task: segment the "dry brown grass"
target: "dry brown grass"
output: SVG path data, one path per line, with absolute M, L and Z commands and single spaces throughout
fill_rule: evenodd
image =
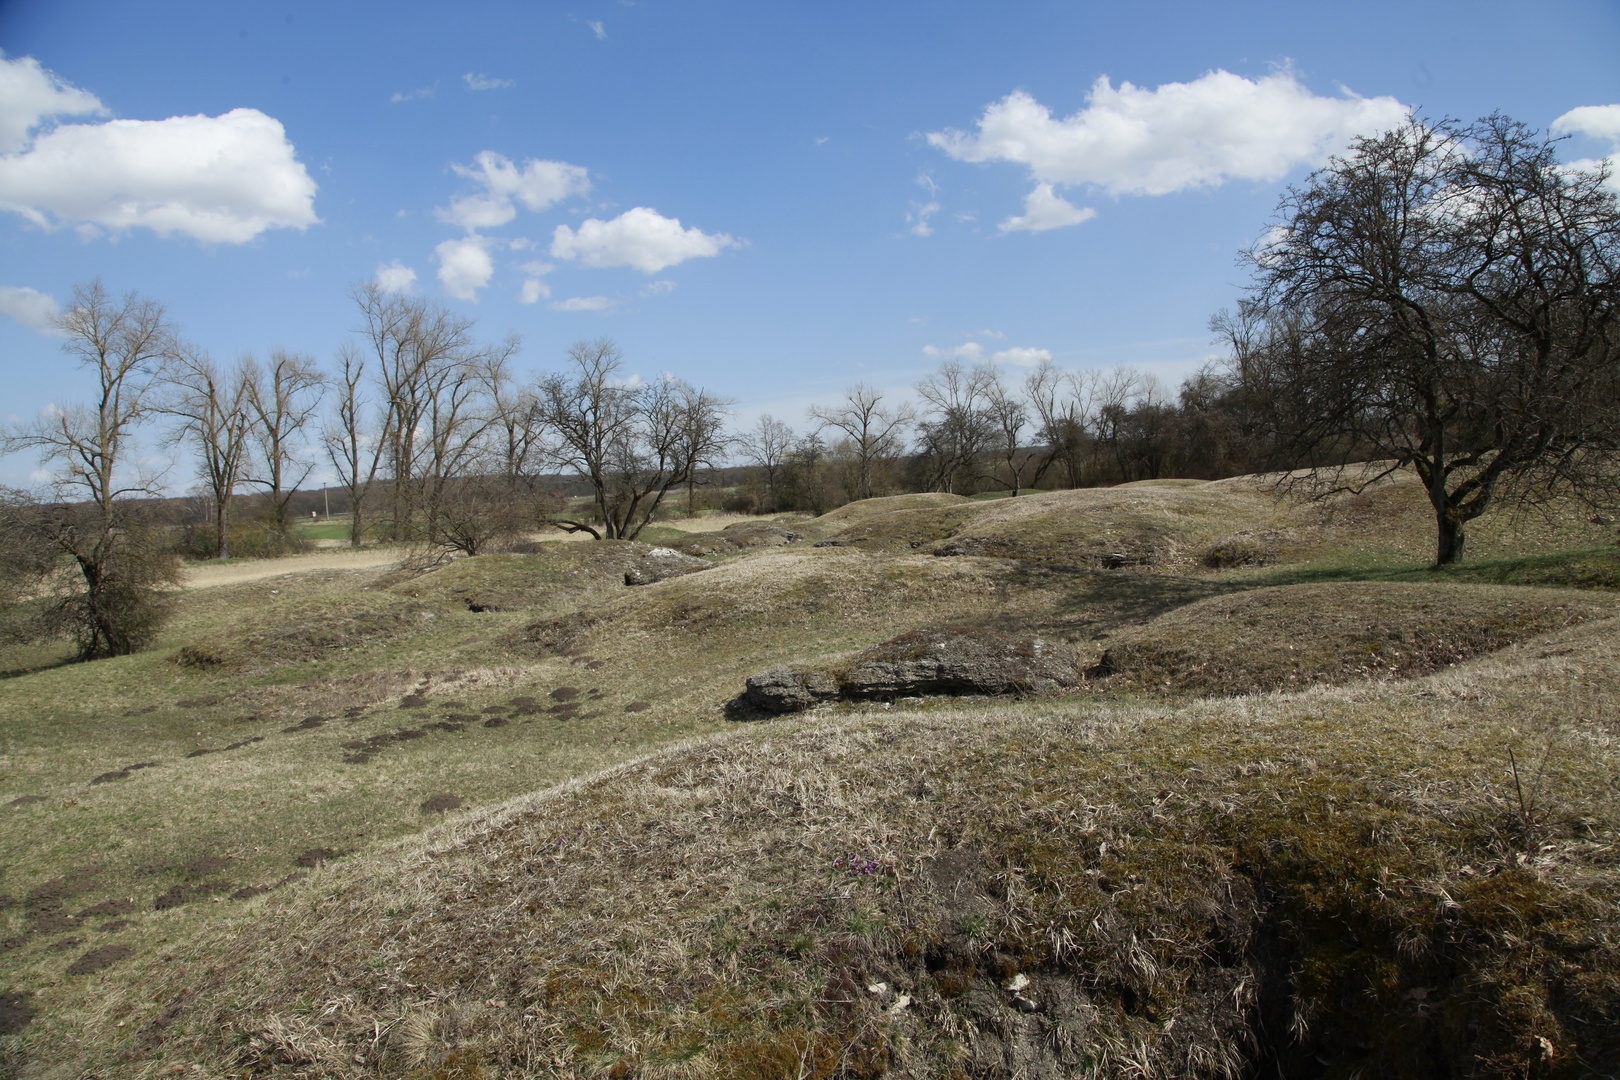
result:
M 1507 589 L 1474 585 L 1339 582 L 1255 589 L 1191 603 L 1109 640 L 1095 674 L 1115 685 L 1207 695 L 1245 694 L 1362 679 L 1390 680 L 1420 676 L 1556 629 L 1620 613 L 1620 598 L 1550 589 Z
M 1620 1054 L 1616 890 L 1616 632 L 1606 621 L 1414 683 L 1161 708 L 1020 705 L 851 711 L 838 720 L 781 723 L 655 755 L 318 875 L 305 888 L 152 963 L 80 1017 L 90 1059 L 141 1074 L 193 1061 L 216 1073 L 363 1075 L 774 1077 L 895 1074 L 1237 1076 L 1260 1064 L 1380 1075 L 1579 1076 Z M 1510 748 L 1525 771 L 1518 789 L 1508 765 Z
M 737 1076 L 989 1074 L 1215 1075 L 1291 1049 L 1273 1036 L 1295 1022 L 1311 1033 L 1298 1050 L 1371 1074 L 1402 1075 L 1364 1048 L 1387 1029 L 1403 1053 L 1445 1026 L 1454 1074 L 1557 1075 L 1606 1048 L 1590 1031 L 1613 1027 L 1612 911 L 1614 634 L 1608 597 L 1507 587 L 1407 594 L 1308 583 L 1366 572 L 1424 575 L 1429 526 L 1400 483 L 1327 507 L 1279 503 L 1249 482 L 1151 484 L 987 502 L 926 498 L 847 508 L 806 535 L 869 525 L 882 544 L 747 552 L 696 575 L 627 590 L 621 579 L 632 545 L 548 545 L 536 554 L 469 559 L 402 581 L 359 570 L 318 570 L 188 592 L 160 651 L 8 679 L 0 706 L 0 839 L 0 941 L 0 995 L 32 994 L 33 1023 L 0 1047 L 34 1077 L 153 1075 L 196 1062 L 211 1074 L 474 1076 L 561 1074 Z M 672 741 L 723 730 L 723 707 L 753 671 L 855 651 L 913 629 L 975 625 L 1058 638 L 1093 650 L 1204 627 L 1223 617 L 1225 692 L 1256 670 L 1337 678 L 1369 627 L 1411 635 L 1425 666 L 1582 617 L 1593 621 L 1412 681 L 1202 701 L 1131 683 L 1054 705 L 944 702 L 822 714 L 659 751 Z M 1566 555 L 1612 530 L 1487 519 L 1470 539 L 1474 555 L 1525 550 L 1523 565 L 1471 563 L 1490 579 L 1613 584 L 1607 554 Z M 105 914 L 46 930 L 32 896 L 84 886 L 61 913 L 137 899 L 132 928 Z M 937 530 L 1024 546 L 1018 558 L 935 558 L 910 540 Z M 1271 546 L 1266 565 L 1210 571 L 1200 556 L 1234 532 Z M 1150 534 L 1154 561 L 1104 569 L 1075 556 Z M 184 667 L 164 659 L 184 647 L 236 648 L 249 637 L 266 645 L 232 663 Z M 297 854 L 317 847 L 353 853 L 293 883 Z M 470 807 L 418 839 L 434 797 L 449 793 Z M 1321 633 L 1317 667 L 1296 669 L 1285 645 Z M 103 943 L 131 952 L 104 970 L 79 974 Z M 387 747 L 371 764 L 348 764 L 350 744 Z M 578 711 L 553 716 L 551 701 L 571 686 Z M 274 890 L 242 901 L 220 884 Z M 99 786 L 89 778 L 153 760 Z M 186 902 L 153 911 L 167 889 Z

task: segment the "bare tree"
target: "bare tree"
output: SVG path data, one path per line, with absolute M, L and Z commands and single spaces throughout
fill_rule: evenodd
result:
M 488 356 L 479 364 L 478 373 L 490 411 L 494 446 L 493 454 L 507 486 L 513 489 L 532 488 L 535 468 L 546 458 L 547 448 L 544 441 L 544 429 L 539 420 L 537 396 L 532 389 L 515 387 L 511 372 L 510 353 Z
M 687 488 L 686 517 L 695 517 L 695 490 L 701 470 L 713 470 L 721 463 L 733 444 L 733 438 L 726 432 L 725 420 L 732 401 L 682 383 L 678 385 L 678 408 L 682 425 L 678 450 L 685 461 L 685 481 Z
M 1019 496 L 1023 489 L 1023 474 L 1030 464 L 1030 455 L 1023 449 L 1021 436 L 1028 426 L 1028 405 L 1009 390 L 1000 372 L 992 368 L 988 371 L 984 386 L 985 412 L 1001 463 L 1005 466 L 1011 482 L 1013 497 Z
M 1364 138 L 1283 198 L 1279 225 L 1251 255 L 1256 287 L 1239 314 L 1218 321 L 1232 346 L 1234 368 L 1256 400 L 1269 403 L 1278 453 L 1309 465 L 1311 493 L 1359 489 L 1399 469 L 1412 468 L 1424 484 L 1437 521 L 1437 566 L 1463 558 L 1465 525 L 1502 497 L 1530 503 L 1565 489 L 1595 505 L 1611 505 L 1620 473 L 1620 403 L 1614 361 L 1620 330 L 1620 210 L 1603 168 L 1584 173 L 1561 165 L 1553 142 L 1502 116 L 1465 126 L 1412 120 L 1378 138 Z
M 993 421 L 988 411 L 988 392 L 993 370 L 982 365 L 969 370 L 953 359 L 944 361 L 939 369 L 916 384 L 916 392 L 928 405 L 919 425 L 919 447 L 930 472 L 927 484 L 930 490 L 954 492 L 960 481 L 973 479 L 977 462 L 993 435 Z
M 648 523 L 669 490 L 685 482 L 703 458 L 707 430 L 718 431 L 717 418 L 704 415 L 722 410 L 719 400 L 672 378 L 649 384 L 633 384 L 622 377 L 623 354 L 610 338 L 577 342 L 568 350 L 573 372 L 543 375 L 538 386 L 538 417 L 553 438 L 553 461 L 591 483 L 598 525 L 572 517 L 555 517 L 553 524 L 569 531 L 585 531 L 600 539 L 634 539 Z
M 472 346 L 472 322 L 424 299 L 386 293 L 373 281 L 356 285 L 350 294 L 362 313 L 361 333 L 383 395 L 384 421 L 379 425 L 387 442 L 384 460 L 391 479 L 392 514 L 389 526 L 393 539 L 404 539 L 415 532 L 414 520 L 425 493 L 418 481 L 425 449 L 431 455 L 443 449 L 420 445 L 419 439 L 437 416 L 444 417 L 444 403 L 438 399 L 449 381 L 458 386 L 471 380 L 465 369 Z
M 915 421 L 915 410 L 908 402 L 891 407 L 885 406 L 882 393 L 863 382 L 846 390 L 843 401 L 830 406 L 811 405 L 807 415 L 822 426 L 836 428 L 846 435 L 856 463 L 856 498 L 872 498 L 874 465 L 883 459 L 895 456 L 899 451 L 905 429 Z
M 384 408 L 378 429 L 369 429 L 365 418 L 371 406 L 364 396 L 367 374 L 366 358 L 352 347 L 346 347 L 340 353 L 341 371 L 337 380 L 334 410 L 322 434 L 322 443 L 348 499 L 350 507 L 350 547 L 359 547 L 363 540 L 365 503 L 380 467 L 385 450 L 391 444 L 390 429 L 394 421 L 393 412 Z
M 1044 360 L 1025 380 L 1025 397 L 1035 414 L 1036 426 L 1035 438 L 1045 450 L 1038 459 L 1030 482 L 1032 486 L 1038 483 L 1053 464 L 1061 463 L 1066 473 L 1069 488 L 1079 486 L 1082 479 L 1082 460 L 1091 442 L 1087 424 L 1087 409 L 1080 383 L 1050 360 Z
M 778 484 L 782 470 L 794 446 L 794 431 L 788 424 L 764 413 L 751 431 L 739 436 L 737 443 L 745 459 L 762 470 L 766 481 L 767 507 L 774 511 L 779 505 Z
M 162 410 L 179 421 L 167 440 L 172 445 L 188 445 L 198 456 L 201 478 L 212 501 L 216 559 L 224 560 L 229 557 L 228 535 L 234 494 L 241 481 L 248 440 L 249 413 L 254 371 L 249 358 L 230 368 L 221 369 L 206 353 L 189 346 L 178 349 L 170 378 L 170 392 Z
M 327 379 L 309 356 L 273 349 L 263 370 L 249 357 L 248 405 L 253 418 L 252 435 L 258 454 L 258 477 L 248 476 L 247 482 L 265 487 L 269 495 L 272 525 L 278 535 L 288 534 L 287 506 L 291 498 L 313 470 L 314 464 L 297 458 L 300 437 L 319 407 Z
M 175 352 L 175 335 L 160 304 L 132 293 L 115 302 L 99 281 L 75 288 L 72 302 L 55 323 L 65 338 L 64 350 L 97 377 L 97 395 L 92 405 L 53 410 L 31 424 L 9 431 L 2 442 L 7 451 L 36 450 L 42 464 L 55 470 L 51 503 L 26 503 L 13 524 L 30 532 L 37 542 L 72 560 L 78 572 L 79 585 L 57 596 L 52 606 L 51 625 L 76 637 L 82 658 L 132 653 L 159 624 L 165 609 L 163 587 L 176 580 L 176 560 L 145 516 L 140 499 L 158 495 L 157 477 L 146 475 L 129 459 L 133 430 L 155 407 L 154 395 Z

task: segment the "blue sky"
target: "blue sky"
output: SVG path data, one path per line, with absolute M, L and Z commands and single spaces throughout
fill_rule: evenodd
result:
M 0 279 L 0 414 L 21 418 L 87 396 L 88 384 L 38 323 L 90 278 L 160 299 L 188 336 L 222 359 L 281 346 L 330 361 L 356 321 L 346 290 L 377 275 L 476 317 L 482 337 L 522 336 L 525 372 L 557 366 L 571 341 L 610 334 L 639 374 L 673 373 L 737 399 L 743 419 L 768 410 L 802 427 L 804 407 L 860 380 L 903 389 L 949 354 L 1019 366 L 1046 353 L 1068 368 L 1136 364 L 1173 381 L 1211 353 L 1207 319 L 1242 293 L 1237 252 L 1263 231 L 1282 191 L 1348 138 L 1409 108 L 1467 119 L 1498 110 L 1538 127 L 1566 119 L 1569 158 L 1600 158 L 1620 147 L 1620 3 L 777 3 L 586 0 L 576 3 L 126 3 L 2 0 L 0 13 Z M 0 484 L 25 482 L 32 461 L 0 460 Z

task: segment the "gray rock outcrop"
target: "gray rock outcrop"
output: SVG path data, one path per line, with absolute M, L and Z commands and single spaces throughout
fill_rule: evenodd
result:
M 1084 683 L 1086 661 L 1071 647 L 1036 637 L 982 629 L 937 629 L 914 631 L 866 650 L 839 664 L 768 670 L 747 678 L 743 699 L 757 708 L 776 713 L 797 711 L 833 699 L 886 699 L 934 694 L 967 694 L 990 695 L 1040 693 Z
M 628 586 L 639 586 L 712 568 L 713 564 L 705 560 L 665 547 L 654 547 L 638 557 L 634 565 L 623 574 L 623 581 Z

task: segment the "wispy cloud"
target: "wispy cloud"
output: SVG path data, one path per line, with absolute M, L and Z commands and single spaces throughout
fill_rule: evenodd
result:
M 497 78 L 481 73 L 467 72 L 462 77 L 470 91 L 487 91 L 515 87 L 515 80 Z
M 430 85 L 404 92 L 395 92 L 390 98 L 391 103 L 398 103 L 423 99 L 430 99 L 436 97 L 438 83 L 436 82 Z
M 619 305 L 621 301 L 614 298 L 599 295 L 586 297 L 574 297 L 548 305 L 554 310 L 568 312 L 598 312 L 611 310 Z
M 595 34 L 599 40 L 605 40 L 607 35 L 603 21 L 595 20 L 597 21 L 587 21 L 586 24 Z

